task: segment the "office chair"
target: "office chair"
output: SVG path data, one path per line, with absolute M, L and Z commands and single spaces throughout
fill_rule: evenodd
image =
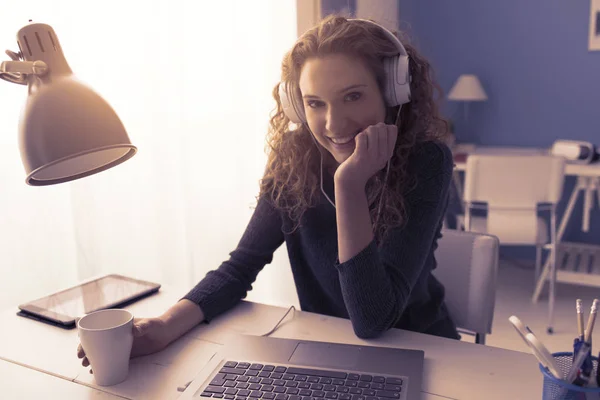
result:
M 437 265 L 432 274 L 444 285 L 446 294 L 445 301 L 459 332 L 463 333 L 474 334 L 476 343 L 485 344 L 485 335 L 491 333 L 496 294 L 496 282 L 498 266 L 499 242 L 497 238 L 490 235 L 454 230 L 442 230 L 442 237 L 438 241 L 438 247 L 434 253 Z

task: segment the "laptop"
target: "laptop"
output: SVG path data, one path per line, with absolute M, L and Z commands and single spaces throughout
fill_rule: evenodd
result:
M 416 400 L 421 398 L 424 351 L 300 340 L 285 339 L 243 335 L 238 335 L 221 349 L 189 384 L 179 399 L 184 400 L 207 400 L 211 399 L 230 400 L 387 400 Z

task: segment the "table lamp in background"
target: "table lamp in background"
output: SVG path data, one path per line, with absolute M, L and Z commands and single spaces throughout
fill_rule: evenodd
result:
M 465 123 L 468 123 L 468 107 L 470 102 L 475 101 L 487 101 L 487 96 L 477 76 L 470 74 L 463 74 L 458 79 L 450 91 L 448 95 L 449 100 L 464 102 L 464 115 Z
M 26 183 L 33 186 L 51 185 L 71 181 L 106 170 L 131 158 L 138 151 L 131 142 L 121 121 L 110 105 L 91 89 L 75 79 L 62 51 L 59 40 L 51 26 L 39 23 L 30 23 L 19 30 L 16 37 L 20 52 L 5 51 L 12 60 L 0 63 L 0 78 L 10 82 L 28 86 L 28 97 L 21 115 L 19 130 L 19 145 L 23 164 L 27 175 Z

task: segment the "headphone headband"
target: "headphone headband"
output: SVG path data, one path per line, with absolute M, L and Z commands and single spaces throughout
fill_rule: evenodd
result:
M 347 19 L 347 21 L 358 21 L 373 25 L 381 29 L 381 30 L 386 36 L 389 40 L 395 43 L 396 47 L 399 52 L 399 54 L 404 56 L 408 56 L 408 55 L 404 46 L 397 36 L 395 35 L 389 30 L 383 26 L 373 21 L 367 19 L 353 18 L 351 19 Z
M 370 20 L 353 18 L 346 21 L 358 21 L 377 26 L 385 35 L 390 40 L 395 44 L 399 54 L 394 56 L 386 57 L 383 60 L 383 65 L 385 72 L 385 79 L 383 91 L 384 100 L 388 107 L 392 107 L 404 104 L 410 102 L 410 83 L 411 79 L 409 71 L 409 57 L 405 48 L 399 39 L 390 31 L 386 28 Z M 279 87 L 279 95 L 283 111 L 290 120 L 295 123 L 304 123 L 306 120 L 302 99 L 298 97 L 296 93 L 290 92 L 289 82 L 280 82 Z

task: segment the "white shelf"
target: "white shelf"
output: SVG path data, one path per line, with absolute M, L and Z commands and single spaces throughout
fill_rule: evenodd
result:
M 596 287 L 600 287 L 600 245 L 566 242 L 562 242 L 557 247 L 557 282 Z M 552 246 L 545 246 L 549 250 Z

